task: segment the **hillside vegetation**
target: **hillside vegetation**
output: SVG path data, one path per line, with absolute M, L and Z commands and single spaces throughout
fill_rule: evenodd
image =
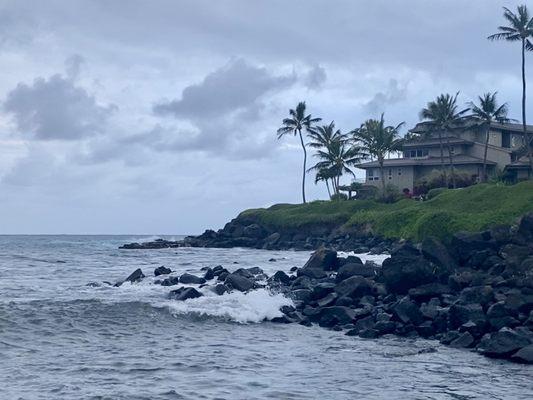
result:
M 274 230 L 299 229 L 319 225 L 338 226 L 349 231 L 363 229 L 384 237 L 410 239 L 418 242 L 427 237 L 436 237 L 445 241 L 454 233 L 460 231 L 479 231 L 498 224 L 509 224 L 525 213 L 533 211 L 533 182 L 527 181 L 512 186 L 488 184 L 480 184 L 463 189 L 445 190 L 431 200 L 422 202 L 405 199 L 393 204 L 385 204 L 370 200 L 332 201 L 316 201 L 302 205 L 279 204 L 266 209 L 253 209 L 244 211 L 238 218 L 250 219 Z

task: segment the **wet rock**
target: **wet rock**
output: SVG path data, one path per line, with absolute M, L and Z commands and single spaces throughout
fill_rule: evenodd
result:
M 529 364 L 533 364 L 533 344 L 524 347 L 512 355 L 511 359 L 516 362 L 524 363 Z
M 222 284 L 217 284 L 212 288 L 213 292 L 220 296 L 229 291 L 229 289 L 226 285 Z
M 291 283 L 291 279 L 285 272 L 281 271 L 277 271 L 276 273 L 269 278 L 269 282 L 276 282 L 280 283 L 284 285 L 287 285 Z
M 306 263 L 302 269 L 330 271 L 336 270 L 337 264 L 337 252 L 331 249 L 321 248 L 314 252 L 310 258 Z
M 215 277 L 213 269 L 209 268 L 208 267 L 205 271 L 204 277 L 203 279 L 207 281 L 210 280 L 214 279 Z
M 454 304 L 449 309 L 448 316 L 449 324 L 452 329 L 458 329 L 462 325 L 470 321 L 482 326 L 486 320 L 483 310 L 482 306 L 479 304 L 470 304 L 466 305 Z
M 265 238 L 265 244 L 268 246 L 272 246 L 276 244 L 280 239 L 281 235 L 277 232 L 275 232 Z
M 453 330 L 450 330 L 443 335 L 440 340 L 440 343 L 447 345 L 448 345 L 458 338 L 461 334 L 457 331 Z
M 190 299 L 201 297 L 204 295 L 198 291 L 194 288 L 190 287 L 182 287 L 177 289 L 170 292 L 169 294 L 169 298 L 172 299 L 176 300 L 183 301 Z
M 335 289 L 334 289 L 338 296 L 341 297 L 359 298 L 367 295 L 371 295 L 373 291 L 373 287 L 372 282 L 365 278 L 361 276 L 353 276 L 346 279 L 336 285 Z
M 320 299 L 333 292 L 335 288 L 335 284 L 327 282 L 324 282 L 316 284 L 312 290 L 311 297 L 311 299 L 315 300 Z
M 179 281 L 180 283 L 185 284 L 203 284 L 207 281 L 203 278 L 201 278 L 189 273 L 185 273 L 180 276 Z
M 530 255 L 531 250 L 526 246 L 517 245 L 513 244 L 508 244 L 500 249 L 500 254 L 510 268 L 515 269 L 520 266 L 525 259 Z
M 336 293 L 330 293 L 325 296 L 317 300 L 317 305 L 320 307 L 327 307 L 331 306 L 336 305 L 336 301 L 338 297 Z
M 533 213 L 529 213 L 521 217 L 518 227 L 517 232 L 525 241 L 529 241 L 531 243 L 533 240 Z
M 338 267 L 342 267 L 344 265 L 352 263 L 355 264 L 363 264 L 362 260 L 359 257 L 351 255 L 344 258 L 345 257 L 338 257 L 337 261 Z
M 246 271 L 248 271 L 252 276 L 263 275 L 264 273 L 264 272 L 261 268 L 257 267 L 250 267 L 252 268 L 247 268 Z
M 430 319 L 434 320 L 438 315 L 440 311 L 440 306 L 441 304 L 439 299 L 437 298 L 432 298 L 429 302 L 425 303 L 422 303 L 420 307 L 420 311 L 424 317 Z
M 320 314 L 319 325 L 325 327 L 331 327 L 339 324 L 341 325 L 351 323 L 353 320 L 355 315 L 353 310 L 347 307 L 335 306 L 327 307 L 321 309 Z
M 432 298 L 451 293 L 451 288 L 447 285 L 439 283 L 435 282 L 423 285 L 410 289 L 408 293 L 411 298 L 417 301 L 423 301 L 428 300 Z
M 309 289 L 298 289 L 291 291 L 291 297 L 293 300 L 300 301 L 304 303 L 308 303 L 310 300 L 312 291 Z
M 455 339 L 450 343 L 450 346 L 456 348 L 467 348 L 471 347 L 475 344 L 475 340 L 473 336 L 468 332 L 465 332 L 461 334 Z
M 256 224 L 251 224 L 243 228 L 242 235 L 245 237 L 256 239 L 260 239 L 266 236 L 266 232 L 260 225 Z
M 362 338 L 371 339 L 376 338 L 379 336 L 379 332 L 375 329 L 364 329 L 360 331 L 359 330 L 358 336 Z
M 500 358 L 507 358 L 519 350 L 531 344 L 529 339 L 517 333 L 513 330 L 508 328 L 502 328 L 500 331 L 484 336 L 480 342 L 477 348 L 480 353 L 489 357 Z
M 126 282 L 135 283 L 140 282 L 145 276 L 140 268 L 138 268 L 126 278 L 123 282 L 119 282 L 114 285 L 114 286 L 118 287 L 122 285 L 122 284 Z
M 231 273 L 226 277 L 225 282 L 226 285 L 234 289 L 238 290 L 242 292 L 248 291 L 254 287 L 254 282 L 251 280 L 239 274 L 235 273 Z
M 155 268 L 154 272 L 154 276 L 166 275 L 171 273 L 172 271 L 171 269 L 164 266 L 160 266 L 160 267 Z
M 485 250 L 493 245 L 489 242 L 490 236 L 490 232 L 479 232 L 475 233 L 465 232 L 458 232 L 452 238 L 451 247 L 460 263 L 465 263 L 472 254 L 477 251 Z
M 515 327 L 521 323 L 513 317 L 505 306 L 505 302 L 501 301 L 493 304 L 488 308 L 487 313 L 487 318 L 492 328 L 496 330 L 499 330 L 504 327 Z
M 396 323 L 393 321 L 385 320 L 377 321 L 373 328 L 381 335 L 392 333 L 395 331 L 396 327 Z
M 340 306 L 346 306 L 348 307 L 353 305 L 354 301 L 352 298 L 345 296 L 341 297 L 338 297 L 335 303 L 335 305 Z M 533 317 L 532 320 L 533 322 Z
M 410 323 L 414 325 L 418 325 L 421 324 L 423 320 L 423 316 L 418 307 L 416 303 L 411 300 L 406 296 L 399 301 L 392 309 L 395 316 L 402 322 L 406 324 Z
M 389 258 L 383 261 L 382 268 L 382 280 L 386 285 L 388 290 L 394 293 L 407 293 L 409 289 L 425 284 L 437 281 L 437 277 L 434 273 L 435 268 L 427 260 L 423 258 L 417 250 L 406 245 Z
M 462 290 L 457 301 L 461 304 L 467 304 L 478 303 L 484 306 L 494 301 L 494 293 L 492 287 L 488 286 L 476 286 L 472 287 L 468 287 Z
M 375 268 L 371 265 L 352 263 L 347 263 L 340 267 L 337 273 L 336 282 L 340 282 L 352 276 L 359 275 L 365 277 L 373 277 L 377 274 Z
M 217 266 L 213 268 L 213 273 L 215 277 L 218 277 L 221 273 L 225 272 L 229 272 L 229 271 L 220 265 L 217 265 Z
M 420 246 L 420 250 L 424 257 L 428 260 L 434 263 L 444 270 L 450 271 L 456 268 L 457 266 L 455 261 L 448 251 L 447 247 L 439 241 L 435 239 L 430 237 L 423 240 Z

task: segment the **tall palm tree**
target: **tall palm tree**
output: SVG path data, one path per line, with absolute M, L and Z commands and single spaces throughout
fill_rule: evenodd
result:
M 487 156 L 489 140 L 490 125 L 494 121 L 501 123 L 505 123 L 511 121 L 507 116 L 508 111 L 507 102 L 499 106 L 496 99 L 497 92 L 493 93 L 486 93 L 482 96 L 478 96 L 478 104 L 471 102 L 469 103 L 471 110 L 473 116 L 484 124 L 485 128 L 485 144 L 483 162 L 483 170 L 482 181 L 487 182 Z
M 504 12 L 503 17 L 509 22 L 509 26 L 498 26 L 499 32 L 489 36 L 488 39 L 492 41 L 499 40 L 504 40 L 512 42 L 517 41 L 521 41 L 521 56 L 522 78 L 522 113 L 523 135 L 523 142 L 528 154 L 530 165 L 530 178 L 533 167 L 532 136 L 527 134 L 526 119 L 526 88 L 525 65 L 525 50 L 532 51 L 533 45 L 530 40 L 533 36 L 533 19 L 529 14 L 527 7 L 525 5 L 517 6 L 517 13 L 515 14 L 507 8 L 503 6 Z
M 363 155 L 359 146 L 349 145 L 346 140 L 336 139 L 331 141 L 326 148 L 318 150 L 315 156 L 321 160 L 308 170 L 316 170 L 323 178 L 331 177 L 334 194 L 339 194 L 340 178 L 344 173 L 348 173 L 354 176 L 356 176 L 351 168 L 362 161 Z
M 457 100 L 459 92 L 453 96 L 449 94 L 442 94 L 437 97 L 435 101 L 429 102 L 426 107 L 421 111 L 420 115 L 421 119 L 427 120 L 430 124 L 430 131 L 438 133 L 440 149 L 441 170 L 446 179 L 448 185 L 448 180 L 445 172 L 444 161 L 444 154 L 443 133 L 446 132 L 447 146 L 450 165 L 452 185 L 455 189 L 455 176 L 453 158 L 453 152 L 450 143 L 450 131 L 454 125 L 458 124 L 469 109 L 458 111 Z
M 302 130 L 308 132 L 312 129 L 313 124 L 320 121 L 320 118 L 313 118 L 310 114 L 306 115 L 306 102 L 299 102 L 296 109 L 290 109 L 289 111 L 290 117 L 283 119 L 282 126 L 277 131 L 278 139 L 280 139 L 287 134 L 299 135 L 302 148 L 304 154 L 303 165 L 302 188 L 302 193 L 303 203 L 306 204 L 305 189 L 306 163 L 307 159 L 307 155 L 306 146 L 302 134 Z
M 377 158 L 380 170 L 382 186 L 382 193 L 385 194 L 384 167 L 384 162 L 385 158 L 389 153 L 401 150 L 403 141 L 399 136 L 399 130 L 404 125 L 404 121 L 396 126 L 385 126 L 384 114 L 381 114 L 380 120 L 370 119 L 364 122 L 361 127 L 351 132 L 355 141 L 359 144 L 363 152 L 367 153 L 369 156 Z

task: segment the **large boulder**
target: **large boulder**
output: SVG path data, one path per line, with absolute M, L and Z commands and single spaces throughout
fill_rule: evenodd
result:
M 423 256 L 427 259 L 435 264 L 444 271 L 450 271 L 454 270 L 457 266 L 456 262 L 450 254 L 447 247 L 442 243 L 434 238 L 430 237 L 423 240 L 420 246 L 420 250 Z
M 500 331 L 484 336 L 481 340 L 478 346 L 478 351 L 483 354 L 489 357 L 500 358 L 507 358 L 519 350 L 531 344 L 531 341 L 526 337 L 509 328 L 502 328 Z
M 320 269 L 326 271 L 331 271 L 336 269 L 337 265 L 337 252 L 333 250 L 325 248 L 320 248 L 312 254 L 310 258 L 306 263 L 302 269 Z
M 174 290 L 169 293 L 169 298 L 172 299 L 176 300 L 183 301 L 190 299 L 201 297 L 204 295 L 198 291 L 194 288 L 190 287 L 181 287 L 175 290 Z
M 337 273 L 336 280 L 338 283 L 352 276 L 359 275 L 365 277 L 374 277 L 376 274 L 376 269 L 371 264 L 353 263 L 347 263 L 340 267 Z
M 405 324 L 420 325 L 423 321 L 423 316 L 417 304 L 412 301 L 407 295 L 399 301 L 393 306 L 392 310 L 397 319 Z
M 512 355 L 511 359 L 516 362 L 524 363 L 529 364 L 533 364 L 533 344 L 532 344 L 522 348 Z
M 337 284 L 334 290 L 337 294 L 339 298 L 346 297 L 355 298 L 359 298 L 373 293 L 373 283 L 369 280 L 361 276 L 353 276 L 348 278 Z
M 185 273 L 180 276 L 179 281 L 180 283 L 185 284 L 203 284 L 207 281 L 203 278 L 201 278 L 189 273 Z
M 467 304 L 478 303 L 485 307 L 494 300 L 494 292 L 491 286 L 475 286 L 471 287 L 468 287 L 462 290 L 457 301 L 461 304 Z
M 225 281 L 225 285 L 242 292 L 248 291 L 254 287 L 254 282 L 250 279 L 243 276 L 237 273 L 231 273 L 226 277 Z
M 482 250 L 493 247 L 493 243 L 489 242 L 491 237 L 489 232 L 479 232 L 475 233 L 467 232 L 459 232 L 452 236 L 451 247 L 452 251 L 458 261 L 462 264 L 466 262 L 473 253 Z
M 392 254 L 391 257 L 383 261 L 382 266 L 382 272 L 381 279 L 385 284 L 390 292 L 403 294 L 408 292 L 409 289 L 425 284 L 437 281 L 438 277 L 435 273 L 435 268 L 430 262 L 421 256 L 418 250 L 408 245 L 404 245 L 403 247 Z
M 291 283 L 291 279 L 285 272 L 281 271 L 278 271 L 268 279 L 269 283 L 279 283 L 283 285 L 287 285 Z

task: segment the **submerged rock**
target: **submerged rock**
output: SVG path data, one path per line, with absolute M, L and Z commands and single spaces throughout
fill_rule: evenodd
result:
M 121 286 L 122 284 L 126 282 L 135 283 L 140 282 L 143 278 L 144 280 L 145 276 L 140 268 L 138 268 L 132 273 L 122 282 L 118 282 L 114 285 L 117 287 Z
M 180 283 L 185 284 L 203 284 L 207 281 L 203 278 L 201 278 L 189 273 L 185 273 L 180 276 L 179 281 Z

